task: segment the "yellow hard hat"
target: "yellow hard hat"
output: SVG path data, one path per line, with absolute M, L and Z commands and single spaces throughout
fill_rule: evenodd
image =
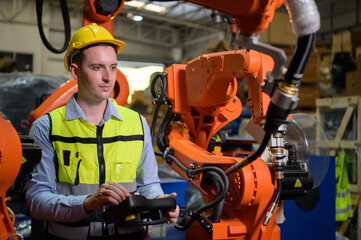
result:
M 67 70 L 70 71 L 69 68 L 73 56 L 81 49 L 87 46 L 98 43 L 109 43 L 114 45 L 116 49 L 117 54 L 125 47 L 125 43 L 121 41 L 114 38 L 105 28 L 100 26 L 95 23 L 92 23 L 79 29 L 72 37 L 68 46 L 68 48 L 64 58 L 64 65 Z

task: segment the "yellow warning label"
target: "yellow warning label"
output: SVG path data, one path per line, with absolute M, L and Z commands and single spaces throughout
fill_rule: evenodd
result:
M 299 179 L 297 179 L 294 185 L 295 188 L 299 188 L 303 186 L 302 185 Z
M 135 214 L 130 214 L 124 217 L 125 222 L 126 221 L 134 220 L 136 218 Z
M 217 139 L 216 142 L 221 142 L 221 139 L 219 135 L 217 135 Z

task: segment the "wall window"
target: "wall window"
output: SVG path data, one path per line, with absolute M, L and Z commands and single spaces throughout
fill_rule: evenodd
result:
M 28 54 L 9 52 L 1 52 L 0 50 L 0 72 L 12 72 L 16 71 L 21 72 L 32 72 L 33 70 L 33 56 L 32 54 Z

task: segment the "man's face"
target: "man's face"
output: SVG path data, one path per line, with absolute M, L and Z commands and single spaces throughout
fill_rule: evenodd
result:
M 109 46 L 95 46 L 87 49 L 82 52 L 83 55 L 79 65 L 73 63 L 70 68 L 72 73 L 74 77 L 78 79 L 78 98 L 86 101 L 90 103 L 98 103 L 103 101 L 108 98 L 111 94 L 113 90 L 116 79 L 117 59 L 115 51 L 113 47 Z

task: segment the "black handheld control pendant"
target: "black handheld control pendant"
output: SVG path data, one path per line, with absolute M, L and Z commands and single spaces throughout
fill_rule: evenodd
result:
M 120 226 L 137 226 L 152 225 L 164 223 L 168 221 L 166 214 L 168 211 L 176 209 L 176 201 L 174 198 L 170 198 L 148 199 L 143 196 L 139 195 L 130 195 L 127 199 L 123 201 L 119 204 L 115 206 L 110 207 L 105 210 L 103 214 L 103 218 L 106 223 L 116 223 Z

